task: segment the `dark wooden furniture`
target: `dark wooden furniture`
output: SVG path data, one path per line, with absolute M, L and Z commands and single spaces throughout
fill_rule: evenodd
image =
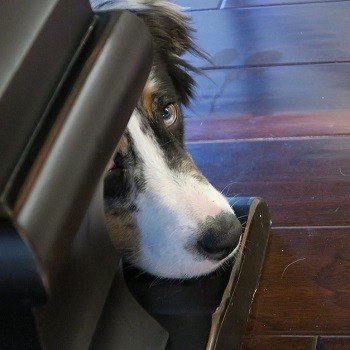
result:
M 121 278 L 120 259 L 107 234 L 104 221 L 102 179 L 108 162 L 135 106 L 149 73 L 152 61 L 152 40 L 145 26 L 136 16 L 127 12 L 93 15 L 88 1 L 53 0 L 49 1 L 36 0 L 25 3 L 16 0 L 0 3 L 1 60 L 0 65 L 0 147 L 1 151 L 0 176 L 0 349 L 60 349 L 115 348 L 116 344 L 121 348 L 139 348 L 146 342 L 153 348 L 164 349 L 168 334 L 135 302 Z M 134 331 L 125 321 L 142 323 L 137 337 L 133 337 Z M 113 322 L 102 326 L 113 310 Z M 113 71 L 117 78 L 111 76 Z

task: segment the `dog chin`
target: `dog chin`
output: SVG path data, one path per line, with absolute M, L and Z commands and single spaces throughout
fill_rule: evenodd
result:
M 197 259 L 192 255 L 184 250 L 183 255 L 181 259 L 172 257 L 173 256 L 154 257 L 146 253 L 141 252 L 137 260 L 132 263 L 134 265 L 150 274 L 161 278 L 174 279 L 186 279 L 204 276 L 209 274 L 221 267 L 228 258 L 225 259 L 219 262 L 214 262 L 207 259 Z

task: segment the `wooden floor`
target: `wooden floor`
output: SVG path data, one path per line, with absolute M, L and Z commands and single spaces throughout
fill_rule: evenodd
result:
M 259 288 L 255 296 L 246 334 L 244 349 L 273 350 L 343 350 L 350 349 L 350 1 L 311 0 L 176 0 L 177 3 L 190 8 L 198 44 L 212 56 L 213 64 L 188 55 L 191 62 L 203 68 L 205 75 L 196 78 L 198 84 L 197 97 L 186 111 L 187 119 L 187 146 L 198 166 L 217 188 L 229 196 L 239 195 L 262 196 L 269 204 L 273 225 L 267 256 Z

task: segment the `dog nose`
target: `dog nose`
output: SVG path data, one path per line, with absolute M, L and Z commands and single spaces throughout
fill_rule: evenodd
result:
M 197 241 L 198 249 L 203 255 L 212 260 L 221 260 L 226 257 L 236 248 L 239 243 L 242 232 L 242 226 L 238 219 L 232 213 L 222 213 L 215 217 L 208 217 L 206 221 L 201 226 L 201 238 Z

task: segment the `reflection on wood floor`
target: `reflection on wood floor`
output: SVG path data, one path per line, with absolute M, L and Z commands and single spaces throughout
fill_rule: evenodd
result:
M 268 202 L 274 224 L 260 286 L 255 297 L 246 334 L 244 349 L 273 350 L 350 349 L 350 19 L 350 1 L 306 0 L 175 0 L 179 4 L 188 7 L 197 31 L 196 35 L 199 46 L 207 51 L 213 59 L 213 64 L 190 56 L 188 60 L 204 69 L 205 75 L 196 77 L 198 85 L 197 97 L 186 110 L 187 146 L 197 164 L 214 185 L 228 195 L 261 196 Z

